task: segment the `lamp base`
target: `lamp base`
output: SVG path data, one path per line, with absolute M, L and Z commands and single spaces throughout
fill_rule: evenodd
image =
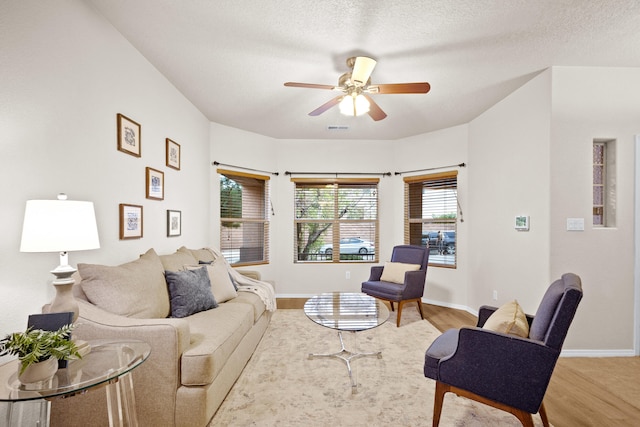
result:
M 71 277 L 77 270 L 66 263 L 66 252 L 60 254 L 61 256 L 61 264 L 55 269 L 50 272 L 56 276 L 56 278 L 52 283 L 56 290 L 56 295 L 50 307 L 50 312 L 73 312 L 73 322 L 75 322 L 79 315 L 79 306 L 73 295 L 73 285 L 75 284 L 75 280 Z M 65 257 L 63 265 L 63 254 Z

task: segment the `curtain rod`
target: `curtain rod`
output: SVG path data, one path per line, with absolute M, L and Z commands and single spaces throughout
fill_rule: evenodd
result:
M 391 172 L 376 173 L 356 172 L 296 172 L 286 171 L 284 175 L 335 175 L 336 177 L 339 175 L 362 175 L 371 176 L 371 175 L 375 176 L 379 175 L 380 176 L 392 176 Z
M 445 166 L 437 167 L 422 169 L 407 171 L 400 172 L 396 172 L 393 174 L 398 175 L 409 173 L 419 172 L 435 170 L 440 169 L 445 169 L 455 167 L 466 167 L 466 163 L 459 163 L 461 164 Z
M 238 166 L 227 164 L 221 163 L 213 160 L 212 165 L 215 166 L 222 166 L 235 168 L 250 171 L 256 172 L 265 173 L 277 176 L 280 174 L 277 172 L 272 172 L 261 170 L 249 168 Z

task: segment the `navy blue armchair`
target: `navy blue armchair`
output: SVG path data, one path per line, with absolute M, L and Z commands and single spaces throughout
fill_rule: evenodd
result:
M 394 310 L 394 302 L 398 302 L 397 326 L 400 326 L 402 309 L 404 304 L 410 302 L 416 302 L 422 319 L 424 319 L 421 300 L 424 292 L 427 269 L 429 254 L 429 249 L 421 246 L 407 245 L 394 246 L 391 257 L 391 262 L 421 265 L 418 271 L 406 271 L 403 284 L 394 283 L 381 280 L 384 266 L 372 266 L 368 281 L 362 283 L 361 291 L 376 298 L 390 302 L 391 309 Z
M 525 338 L 491 331 L 481 328 L 496 308 L 485 306 L 480 308 L 477 327 L 464 327 L 460 329 L 450 329 L 437 338 L 425 352 L 424 376 L 436 380 L 433 425 L 438 427 L 444 395 L 449 392 L 486 404 L 513 414 L 526 426 L 533 426 L 532 414 L 539 412 L 544 425 L 549 426 L 543 403 L 543 399 L 570 325 L 583 294 L 580 277 L 568 272 L 550 285 L 542 299 L 535 316 L 526 316 L 530 326 L 529 337 Z

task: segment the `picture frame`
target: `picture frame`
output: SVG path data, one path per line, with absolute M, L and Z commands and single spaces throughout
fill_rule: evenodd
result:
M 529 223 L 529 216 L 519 215 L 515 217 L 515 229 L 519 231 L 528 231 L 530 226 Z
M 119 217 L 120 231 L 119 236 L 120 240 L 135 239 L 143 238 L 143 206 L 139 205 L 125 204 L 119 204 Z
M 141 125 L 133 120 L 119 113 L 117 115 L 117 149 L 135 157 L 141 157 Z
M 166 166 L 180 171 L 181 151 L 181 145 L 172 140 L 166 137 Z
M 164 198 L 164 172 L 154 169 L 150 167 L 146 167 L 146 177 L 145 181 L 146 185 L 146 199 L 163 200 Z
M 181 235 L 181 211 L 177 210 L 167 210 L 167 237 L 175 237 Z

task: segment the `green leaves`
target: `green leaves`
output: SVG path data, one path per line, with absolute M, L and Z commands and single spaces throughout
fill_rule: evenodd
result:
M 70 324 L 62 327 L 56 331 L 47 331 L 29 328 L 26 332 L 12 333 L 7 335 L 4 339 L 0 340 L 0 356 L 9 355 L 17 355 L 21 363 L 20 373 L 22 374 L 27 367 L 34 363 L 41 362 L 53 357 L 59 360 L 66 360 L 74 358 L 81 358 L 75 343 L 69 339 L 70 333 L 76 326 Z

